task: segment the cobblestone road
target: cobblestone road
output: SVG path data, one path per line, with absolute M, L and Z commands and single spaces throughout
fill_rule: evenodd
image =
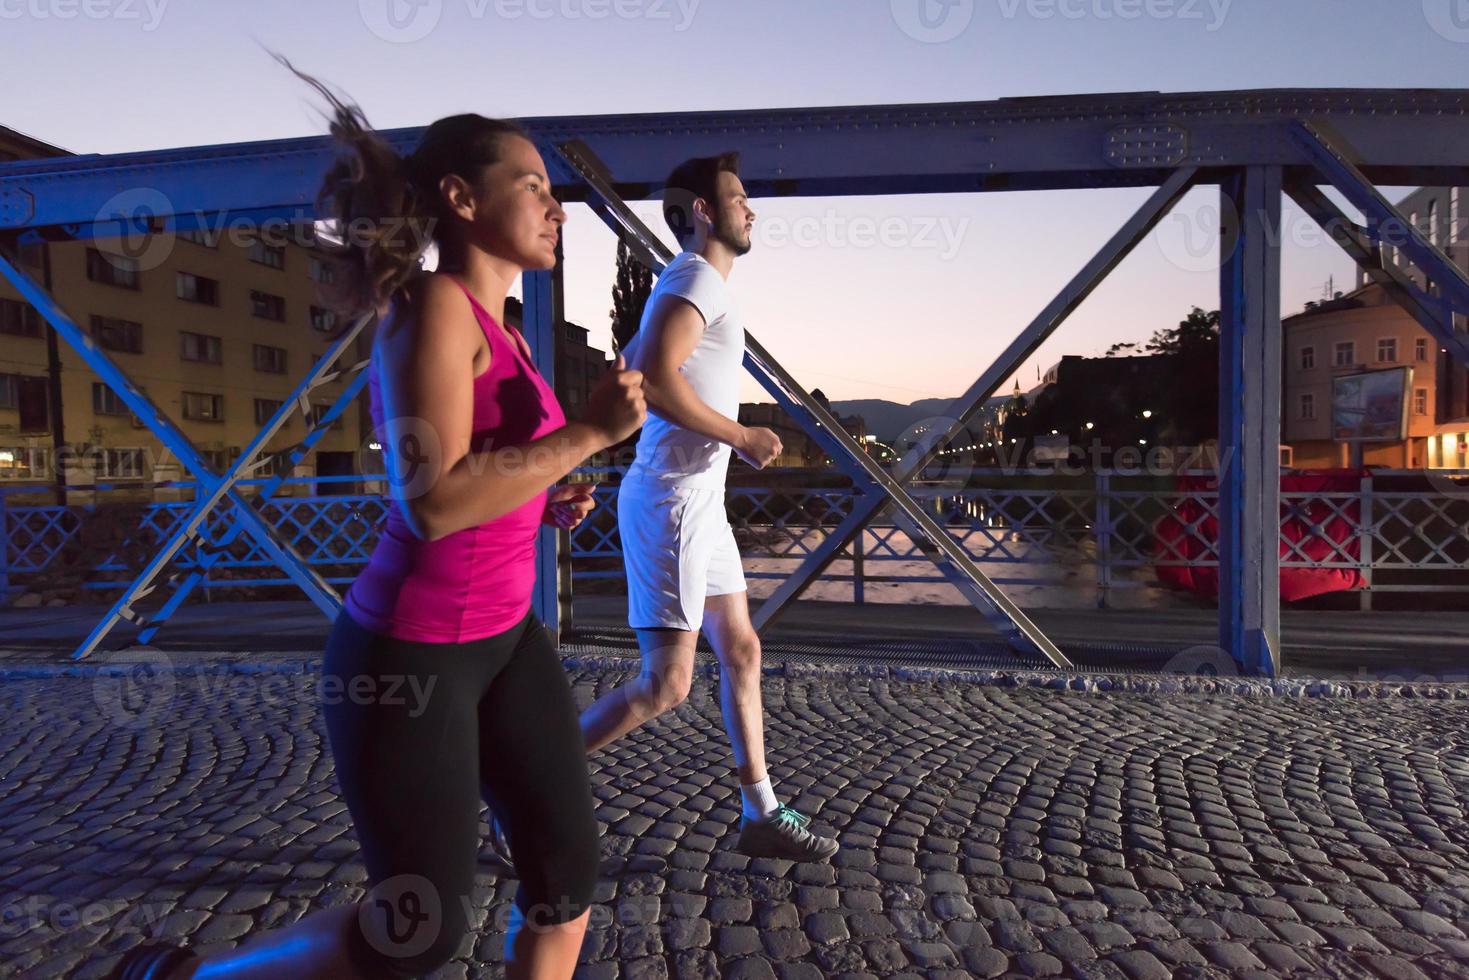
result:
M 829 866 L 750 860 L 732 851 L 739 801 L 712 676 L 698 677 L 689 703 L 593 759 L 605 863 L 581 974 L 588 977 L 1069 976 L 1149 980 L 1180 976 L 1469 977 L 1469 700 L 1095 693 L 895 680 L 888 676 L 791 667 L 766 678 L 769 747 L 778 792 L 840 834 L 846 847 Z M 165 671 L 134 685 L 115 675 L 13 679 L 0 684 L 0 877 L 5 906 L 0 955 L 5 975 L 100 977 L 126 948 L 152 935 L 226 946 L 323 905 L 356 900 L 366 887 L 347 815 L 338 800 L 310 673 L 284 664 L 257 672 Z M 440 976 L 498 976 L 504 920 L 515 884 L 486 859 L 475 896 L 478 931 Z M 629 676 L 620 669 L 574 667 L 573 679 L 582 704 Z

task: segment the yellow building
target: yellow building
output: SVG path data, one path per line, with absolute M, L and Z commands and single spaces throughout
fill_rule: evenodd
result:
M 1340 375 L 1407 366 L 1413 371 L 1408 400 L 1408 440 L 1389 443 L 1364 443 L 1363 462 L 1368 465 L 1396 468 L 1420 468 L 1428 465 L 1428 443 L 1436 428 L 1434 417 L 1440 350 L 1433 338 L 1376 284 L 1314 306 L 1284 321 L 1284 395 L 1282 403 L 1282 440 L 1292 448 L 1292 464 L 1299 468 L 1329 468 L 1349 466 L 1350 444 L 1334 440 L 1331 431 L 1333 379 Z
M 25 268 L 181 430 L 217 470 L 233 460 L 329 345 L 337 320 L 319 304 L 318 284 L 331 274 L 304 233 L 239 227 L 177 236 L 165 233 L 145 241 L 66 242 L 28 248 L 20 259 Z M 58 458 L 67 488 L 103 483 L 138 484 L 193 478 L 68 345 L 56 339 L 8 282 L 0 282 L 0 481 L 56 487 Z M 357 457 L 368 430 L 364 397 L 345 411 L 292 476 L 334 475 L 360 472 Z M 0 128 L 0 158 L 36 158 L 65 152 Z M 308 429 L 298 413 L 267 448 L 281 449 L 302 439 Z M 344 387 L 339 380 L 313 393 L 313 410 L 323 411 Z M 368 355 L 371 338 L 365 335 L 340 360 L 343 368 Z M 67 490 L 70 503 L 91 500 L 92 493 Z M 321 486 L 322 492 L 352 492 L 353 488 Z M 308 485 L 281 492 L 311 492 Z
M 1292 448 L 1295 467 L 1333 467 L 1349 465 L 1350 445 L 1331 438 L 1332 378 L 1342 374 L 1406 366 L 1413 370 L 1408 399 L 1408 437 L 1405 441 L 1363 444 L 1364 464 L 1396 468 L 1462 468 L 1469 464 L 1469 369 L 1453 361 L 1433 337 L 1363 273 L 1359 272 L 1356 290 L 1308 308 L 1283 321 L 1284 350 L 1282 440 Z M 1421 188 L 1402 200 L 1397 207 L 1459 266 L 1469 270 L 1469 237 L 1464 234 L 1460 188 Z M 1384 247 L 1385 260 L 1422 288 L 1431 288 L 1424 275 L 1395 246 Z M 1465 318 L 1457 316 L 1455 330 L 1466 330 Z

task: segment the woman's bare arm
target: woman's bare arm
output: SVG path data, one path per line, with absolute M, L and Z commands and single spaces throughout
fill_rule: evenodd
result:
M 416 286 L 414 302 L 400 305 L 380 336 L 380 381 L 387 441 L 384 451 L 393 453 L 394 495 L 402 501 L 414 534 L 432 541 L 458 530 L 476 526 L 514 510 L 554 484 L 591 455 L 622 437 L 589 422 L 575 421 L 523 445 L 472 453 L 473 361 L 481 333 L 469 302 L 458 286 L 444 276 L 430 276 Z

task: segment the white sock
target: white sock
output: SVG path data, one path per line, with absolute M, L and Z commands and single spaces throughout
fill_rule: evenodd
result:
M 741 791 L 743 799 L 743 813 L 746 818 L 756 820 L 766 816 L 778 809 L 779 804 L 773 790 L 772 782 L 768 776 L 756 784 L 741 784 Z

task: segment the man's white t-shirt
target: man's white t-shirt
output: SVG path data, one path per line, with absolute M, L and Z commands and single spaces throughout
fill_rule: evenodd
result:
M 704 318 L 705 328 L 696 346 L 680 370 L 699 398 L 713 410 L 737 421 L 742 365 L 745 349 L 744 330 L 739 313 L 723 276 L 699 254 L 685 250 L 670 261 L 652 289 L 637 334 L 625 351 L 629 366 L 641 367 L 638 348 L 647 333 L 650 316 L 663 296 L 676 296 L 692 304 Z M 672 487 L 724 490 L 731 447 L 669 422 L 649 411 L 638 442 L 635 460 L 625 479 Z

